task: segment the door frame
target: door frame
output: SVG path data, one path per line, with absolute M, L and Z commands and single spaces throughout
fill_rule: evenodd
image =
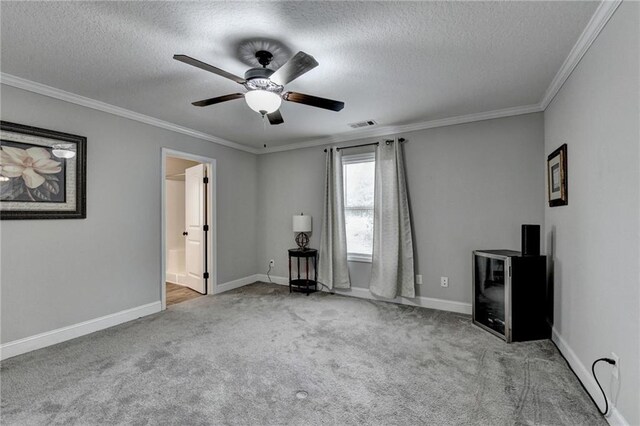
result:
M 214 294 L 217 286 L 217 233 L 216 212 L 217 208 L 216 195 L 217 180 L 216 165 L 216 159 L 198 155 L 163 147 L 161 152 L 161 258 L 160 291 L 162 310 L 166 310 L 166 199 L 166 161 L 167 157 L 177 158 L 195 161 L 205 165 L 208 180 L 207 189 L 207 223 L 209 226 L 206 248 L 207 252 L 207 268 L 209 273 L 209 277 L 207 283 L 207 295 Z

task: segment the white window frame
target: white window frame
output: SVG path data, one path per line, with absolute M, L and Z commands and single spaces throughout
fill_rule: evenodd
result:
M 345 155 L 342 157 L 344 185 L 345 191 L 344 210 L 346 216 L 346 211 L 350 209 L 356 210 L 356 208 L 348 208 L 346 205 L 346 173 L 344 173 L 344 166 L 351 164 L 370 162 L 375 162 L 375 152 L 370 152 L 358 154 Z M 372 263 L 372 254 L 358 253 L 347 252 L 347 261 L 353 262 Z

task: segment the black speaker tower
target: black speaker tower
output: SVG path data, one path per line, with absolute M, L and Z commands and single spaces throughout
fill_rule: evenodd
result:
M 522 256 L 540 256 L 540 225 L 523 224 L 522 227 L 521 234 Z

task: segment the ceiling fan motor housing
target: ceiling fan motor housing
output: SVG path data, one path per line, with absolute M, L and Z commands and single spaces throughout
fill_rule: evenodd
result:
M 278 94 L 282 92 L 283 86 L 277 84 L 271 81 L 269 78 L 274 72 L 273 70 L 266 68 L 252 68 L 245 72 L 245 78 L 246 82 L 244 84 L 247 90 L 263 90 L 276 93 Z
M 245 79 L 248 80 L 255 78 L 257 78 L 268 79 L 274 72 L 275 71 L 267 68 L 253 68 L 248 70 L 247 70 L 244 75 Z
M 249 90 L 263 90 L 280 94 L 284 87 L 271 81 L 270 77 L 275 71 L 266 67 L 268 66 L 273 58 L 273 55 L 269 52 L 265 50 L 260 50 L 255 53 L 255 56 L 258 61 L 263 67 L 261 68 L 253 68 L 246 71 L 244 76 L 246 81 L 243 85 Z

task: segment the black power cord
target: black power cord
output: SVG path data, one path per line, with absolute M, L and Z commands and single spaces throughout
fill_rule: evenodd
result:
M 593 398 L 592 399 L 598 410 L 604 417 L 607 414 L 609 409 L 606 395 L 599 382 L 595 372 L 595 367 L 598 362 L 602 361 L 610 364 L 615 366 L 616 362 L 612 359 L 608 358 L 599 358 L 593 362 L 592 367 L 592 373 L 597 385 L 602 393 L 605 403 L 605 410 L 601 412 L 600 408 Z
M 318 283 L 316 284 L 320 284 L 322 287 L 326 288 L 328 293 L 334 295 L 335 295 L 335 291 L 334 291 L 324 284 L 320 282 L 315 281 Z
M 272 266 L 270 262 L 269 265 L 268 269 L 267 274 L 266 274 L 268 278 L 270 283 L 273 283 L 273 281 L 272 281 L 270 276 L 270 272 L 272 268 Z
M 323 283 L 317 282 L 317 284 L 319 284 L 323 287 L 325 287 L 330 294 L 335 295 L 335 292 Z M 270 273 L 272 268 L 271 263 L 270 263 L 266 274 L 268 278 L 270 283 L 273 283 L 272 279 L 271 281 Z

